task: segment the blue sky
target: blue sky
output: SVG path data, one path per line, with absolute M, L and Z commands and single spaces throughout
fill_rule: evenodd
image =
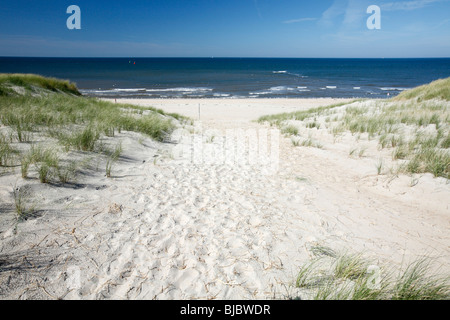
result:
M 338 57 L 450 57 L 450 0 L 409 0 L 405 1 L 383 0 L 325 0 L 321 1 L 287 0 L 146 0 L 135 1 L 39 0 L 32 1 L 16 0 L 6 0 L 0 2 L 0 56 L 114 57 Z M 66 12 L 67 7 L 74 4 L 81 8 L 81 30 L 67 30 L 66 21 L 69 16 Z M 369 30 L 365 24 L 370 15 L 365 12 L 370 5 L 378 5 L 381 9 L 381 30 Z

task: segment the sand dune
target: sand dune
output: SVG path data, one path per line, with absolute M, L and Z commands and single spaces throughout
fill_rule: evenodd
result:
M 442 265 L 450 266 L 449 205 L 450 184 L 425 173 L 413 188 L 407 176 L 391 177 L 376 174 L 373 158 L 354 159 L 348 157 L 348 150 L 293 147 L 290 138 L 279 135 L 279 162 L 276 172 L 268 173 L 257 163 L 218 163 L 180 161 L 173 152 L 177 144 L 157 143 L 134 133 L 123 132 L 115 138 L 122 140 L 124 156 L 117 162 L 111 180 L 96 172 L 84 177 L 83 186 L 63 189 L 37 183 L 32 186 L 45 210 L 41 217 L 20 224 L 18 234 L 14 235 L 14 225 L 0 231 L 1 253 L 9 252 L 1 266 L 9 270 L 2 273 L 0 297 L 18 299 L 58 298 L 69 299 L 264 299 L 294 297 L 297 293 L 293 285 L 300 265 L 311 257 L 311 247 L 315 245 L 328 246 L 337 250 L 349 249 L 400 266 L 402 262 L 427 253 Z M 294 100 L 290 99 L 242 100 L 134 100 L 125 102 L 157 107 L 169 112 L 177 112 L 197 119 L 199 102 L 201 106 L 201 127 L 214 133 L 214 137 L 200 136 L 205 145 L 219 145 L 228 130 L 243 129 L 260 133 L 273 128 L 250 121 L 262 115 L 303 109 L 338 102 L 334 99 Z M 14 182 L 0 176 L 0 196 L 8 199 Z M 193 141 L 199 122 L 185 128 Z

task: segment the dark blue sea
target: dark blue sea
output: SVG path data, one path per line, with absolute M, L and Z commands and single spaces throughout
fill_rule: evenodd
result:
M 395 96 L 404 90 L 442 78 L 450 77 L 450 58 L 436 59 L 296 59 L 274 58 L 95 58 L 0 58 L 0 73 L 32 73 L 65 79 L 75 82 L 84 95 L 113 98 L 310 98 L 323 97 L 346 98 L 383 98 Z

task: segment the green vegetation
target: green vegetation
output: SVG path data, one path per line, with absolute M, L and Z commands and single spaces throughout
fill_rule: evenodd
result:
M 0 167 L 20 165 L 22 178 L 28 178 L 30 169 L 34 168 L 41 183 L 56 181 L 67 183 L 74 179 L 79 167 L 76 162 L 63 160 L 71 156 L 69 152 L 108 154 L 107 171 L 110 175 L 112 164 L 118 159 L 119 147 L 109 155 L 104 141 L 106 137 L 112 137 L 123 131 L 132 131 L 146 135 L 160 142 L 175 129 L 175 121 L 185 121 L 189 119 L 176 114 L 167 114 L 159 109 L 123 104 L 117 104 L 90 98 L 82 97 L 75 85 L 69 82 L 52 78 L 46 78 L 36 75 L 0 74 Z
M 363 114 L 357 113 L 348 107 L 342 121 L 339 125 L 353 134 L 367 133 L 369 138 L 378 138 L 381 148 L 394 148 L 392 159 L 408 160 L 408 163 L 400 167 L 400 172 L 411 173 L 424 173 L 429 172 L 438 177 L 449 178 L 450 172 L 449 136 L 450 130 L 450 111 L 446 103 L 434 102 L 421 102 L 408 101 L 404 103 L 376 103 L 374 107 Z M 415 130 L 410 135 L 411 139 L 406 139 L 402 132 L 407 130 Z M 426 130 L 429 125 L 435 127 Z
M 35 213 L 35 209 L 31 206 L 30 207 L 29 201 L 30 195 L 29 190 L 25 187 L 16 187 L 16 185 L 13 189 L 13 193 L 15 209 L 16 217 L 17 222 L 19 222 L 27 219 Z
M 30 91 L 35 93 L 39 93 L 41 91 L 38 89 L 44 89 L 56 92 L 61 92 L 75 95 L 79 96 L 81 95 L 76 86 L 76 85 L 67 81 L 51 78 L 43 77 L 38 75 L 30 74 L 0 74 L 0 96 L 4 95 L 3 96 L 11 94 L 15 91 L 12 87 L 16 86 Z
M 398 101 L 412 99 L 416 99 L 419 101 L 434 99 L 438 99 L 443 100 L 450 101 L 450 77 L 449 78 L 437 80 L 427 85 L 420 86 L 411 90 L 404 91 L 396 97 L 391 100 Z
M 333 135 L 335 143 L 337 137 L 349 131 L 359 141 L 363 136 L 370 140 L 377 139 L 381 149 L 392 149 L 392 160 L 402 160 L 398 167 L 398 171 L 408 174 L 423 173 L 431 173 L 435 176 L 449 179 L 450 175 L 450 77 L 410 90 L 405 91 L 398 96 L 389 100 L 357 101 L 347 104 L 340 104 L 315 108 L 304 111 L 265 116 L 261 117 L 258 121 L 278 126 L 286 134 L 297 135 L 298 131 L 291 129 L 303 126 L 307 130 L 315 128 L 326 130 Z M 350 156 L 355 155 L 357 148 L 350 150 Z M 364 156 L 364 150 L 360 149 L 358 157 Z M 309 146 L 306 141 L 300 145 Z M 379 174 L 381 166 L 376 166 Z
M 334 108 L 348 104 L 348 103 L 333 104 L 335 105 L 324 106 L 307 110 L 288 113 L 277 114 L 273 115 L 263 116 L 258 119 L 258 122 L 262 123 L 267 122 L 271 125 L 275 125 L 280 126 L 281 123 L 288 120 L 292 120 L 303 121 L 306 119 L 314 118 L 316 116 L 332 114 Z
M 32 145 L 28 153 L 23 156 L 21 160 L 21 173 L 23 178 L 28 178 L 28 174 L 30 165 L 34 165 L 38 173 L 39 179 L 41 183 L 48 183 L 50 180 L 50 178 L 57 175 L 58 170 L 60 170 L 59 163 L 59 157 L 54 149 L 44 149 L 40 146 L 36 146 Z
M 450 278 L 433 274 L 430 259 L 420 259 L 410 264 L 406 270 L 394 277 L 395 272 L 384 267 L 378 267 L 376 263 L 365 258 L 360 254 L 339 254 L 328 248 L 322 247 L 314 252 L 315 256 L 313 260 L 301 267 L 296 280 L 296 287 L 301 288 L 306 297 L 317 300 L 446 300 L 450 298 Z
M 170 133 L 174 128 L 172 121 L 175 117 L 180 120 L 188 119 L 176 114 L 167 115 L 161 110 L 149 107 L 147 108 L 123 104 L 116 104 L 91 98 L 79 97 L 78 91 L 74 85 L 68 82 L 31 75 L 10 75 L 0 74 L 0 88 L 7 90 L 11 85 L 20 86 L 24 89 L 24 93 L 9 94 L 0 98 L 0 122 L 4 125 L 10 127 L 22 136 L 24 132 L 47 131 L 54 136 L 60 135 L 61 140 L 78 150 L 92 150 L 92 143 L 102 134 L 113 137 L 115 132 L 119 132 L 123 130 L 139 132 L 148 135 L 157 140 L 162 140 L 165 135 Z M 81 126 L 82 130 L 76 133 L 72 133 L 76 126 Z M 39 85 L 40 91 L 35 91 L 34 87 Z
M 384 165 L 382 157 L 381 160 L 380 158 L 377 164 L 376 163 L 377 174 L 380 175 L 382 174 L 383 167 Z
M 283 127 L 281 131 L 283 134 L 292 135 L 298 135 L 299 131 L 298 128 L 292 125 L 288 125 L 288 126 Z
M 296 147 L 298 147 L 300 144 L 300 139 L 295 139 L 291 138 L 292 145 Z
M 111 172 L 113 164 L 117 161 L 120 156 L 122 152 L 122 145 L 120 144 L 118 144 L 115 148 L 114 150 L 109 156 L 106 163 L 106 175 L 109 179 L 111 176 Z
M 4 166 L 4 167 L 12 165 L 16 154 L 19 152 L 13 148 L 8 141 L 7 137 L 5 135 L 1 134 L 0 135 L 0 166 Z
M 66 165 L 65 166 L 59 165 L 56 169 L 56 171 L 59 181 L 64 184 L 71 182 L 75 182 L 74 181 L 76 177 L 77 170 L 79 166 L 78 165 L 75 161 L 71 161 Z
M 111 137 L 115 131 L 119 132 L 123 130 L 140 132 L 160 141 L 173 130 L 172 118 L 164 114 L 148 109 L 148 114 L 143 115 L 139 114 L 140 110 L 128 105 L 120 105 L 94 99 L 57 94 L 38 97 L 30 96 L 12 96 L 2 97 L 0 101 L 0 122 L 16 131 L 18 137 L 23 137 L 25 132 L 47 132 L 55 137 L 59 138 L 64 145 L 68 145 L 78 150 L 92 150 L 92 142 L 99 138 L 100 133 Z M 81 130 L 76 133 L 72 132 L 81 126 Z M 19 142 L 25 139 L 19 138 Z
M 306 147 L 311 147 L 321 149 L 323 148 L 323 145 L 316 141 L 314 141 L 311 137 L 307 139 L 304 139 L 300 144 L 301 146 Z

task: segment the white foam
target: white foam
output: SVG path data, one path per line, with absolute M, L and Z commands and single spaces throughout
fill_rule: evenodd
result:
M 269 90 L 273 92 L 285 91 L 288 90 L 288 87 L 284 86 L 277 86 L 275 87 L 271 87 Z
M 353 89 L 358 90 L 362 89 L 359 87 L 353 87 Z
M 292 73 L 287 73 L 290 75 L 302 78 L 308 78 L 308 76 L 305 76 L 300 74 Z
M 326 86 L 327 89 L 335 89 L 338 87 L 336 86 Z
M 87 89 L 81 89 L 80 92 L 83 93 L 108 93 L 112 91 L 110 90 L 103 90 Z
M 274 92 L 268 91 L 262 91 L 260 92 L 249 92 L 250 95 L 264 95 L 271 94 Z
M 273 71 L 274 74 L 285 74 L 288 72 L 286 71 L 282 70 L 284 71 Z
M 267 90 L 253 92 L 249 92 L 249 95 L 265 95 L 278 94 L 282 94 L 294 92 L 309 92 L 312 90 L 306 89 L 309 87 L 301 86 L 296 87 L 280 86 L 274 86 L 276 87 L 272 87 Z
M 135 92 L 144 91 L 147 89 L 143 88 L 134 88 L 124 89 L 119 88 L 115 89 L 109 91 L 122 92 Z
M 179 88 L 175 88 L 155 89 L 146 89 L 147 92 L 206 92 L 213 91 L 213 89 L 212 88 L 198 87 L 193 88 L 187 87 L 177 87 Z
M 384 88 L 379 88 L 383 91 L 404 91 L 410 89 L 408 88 L 399 88 L 391 87 L 388 87 Z

